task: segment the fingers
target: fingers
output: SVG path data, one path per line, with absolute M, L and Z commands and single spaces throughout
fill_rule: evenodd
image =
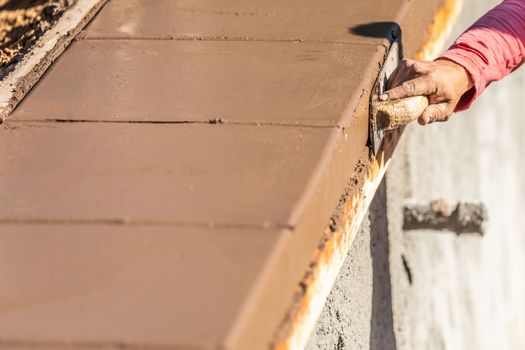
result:
M 410 69 L 403 66 L 398 66 L 397 68 L 391 75 L 388 79 L 387 84 L 387 86 L 390 90 L 390 88 L 395 87 L 401 84 L 405 81 L 407 81 L 416 78 L 415 72 Z
M 387 87 L 392 88 L 402 84 L 405 81 L 411 80 L 417 77 L 422 75 L 428 71 L 425 66 L 425 62 L 419 62 L 415 60 L 409 59 L 403 59 L 398 66 L 391 75 L 388 80 Z
M 442 121 L 447 121 L 452 113 L 453 109 L 451 108 L 450 103 L 442 102 L 444 103 L 432 104 L 427 107 L 419 118 L 418 121 L 420 125 L 425 125 L 433 122 Z
M 435 93 L 437 88 L 435 83 L 430 76 L 425 75 L 404 82 L 400 85 L 389 90 L 382 94 L 379 98 L 382 101 L 390 99 L 397 99 L 421 95 L 430 95 Z

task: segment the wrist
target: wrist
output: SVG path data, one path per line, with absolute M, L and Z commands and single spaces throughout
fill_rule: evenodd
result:
M 474 83 L 472 77 L 468 71 L 462 65 L 455 63 L 459 71 L 461 71 L 460 75 L 461 74 L 465 82 L 466 87 L 464 92 L 466 92 L 473 88 L 474 87 Z
M 447 65 L 456 71 L 456 76 L 458 79 L 462 94 L 468 91 L 474 87 L 474 83 L 472 78 L 469 72 L 461 65 L 453 61 L 446 58 L 440 58 L 436 59 Z

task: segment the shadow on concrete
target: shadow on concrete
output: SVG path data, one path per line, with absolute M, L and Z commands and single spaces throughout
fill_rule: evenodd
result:
M 396 22 L 386 21 L 384 22 L 374 22 L 363 24 L 361 24 L 348 28 L 349 33 L 365 37 L 378 38 L 383 38 L 387 39 L 391 41 L 400 36 L 401 30 L 400 26 Z
M 392 304 L 392 292 L 391 279 L 389 265 L 389 240 L 387 214 L 387 208 L 386 181 L 383 180 L 377 191 L 369 209 L 370 221 L 370 248 L 372 260 L 373 276 L 372 307 L 370 341 L 370 350 L 397 350 L 394 327 Z

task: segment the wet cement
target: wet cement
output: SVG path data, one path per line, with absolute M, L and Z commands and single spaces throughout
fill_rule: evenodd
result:
M 373 6 L 366 0 L 320 2 L 313 0 L 289 0 L 284 4 L 278 0 L 259 1 L 255 0 L 227 0 L 223 1 L 203 0 L 192 2 L 176 0 L 154 0 L 155 6 L 145 6 L 153 0 L 112 0 L 104 13 L 85 30 L 84 37 L 88 39 L 133 38 L 131 37 L 198 40 L 274 41 L 296 42 L 336 42 L 368 44 L 372 42 L 378 43 L 387 38 L 404 19 L 397 1 L 375 0 Z M 423 16 L 429 14 L 433 6 L 438 6 L 438 2 L 425 2 L 428 12 L 419 14 Z M 137 5 L 144 8 L 139 16 L 135 11 Z M 154 9 L 158 7 L 164 10 L 160 13 Z
M 189 348 L 208 349 L 221 341 L 237 314 L 239 302 L 247 297 L 280 234 L 278 230 L 247 229 L 241 230 L 182 227 L 70 224 L 4 224 L 0 232 L 0 280 L 9 282 L 9 287 L 0 289 L 0 326 L 2 334 L 0 349 L 120 349 L 124 348 L 145 349 L 188 348 L 187 344 L 195 344 L 197 339 L 202 346 Z M 122 344 L 142 344 L 135 347 Z
M 98 41 L 81 40 L 74 43 L 49 70 L 45 79 L 33 89 L 31 98 L 22 101 L 10 118 L 20 120 L 40 120 L 103 121 L 206 122 L 219 119 L 225 123 L 260 123 L 333 126 L 339 124 L 347 107 L 348 100 L 369 84 L 362 72 L 370 72 L 378 66 L 371 63 L 382 60 L 383 47 L 326 44 L 273 42 L 251 42 L 138 40 Z
M 72 0 L 3 0 L 0 3 L 0 79 L 13 69 L 16 64 L 34 45 L 44 32 L 54 24 L 67 8 L 75 2 Z
M 295 224 L 289 221 L 291 210 L 300 197 L 330 135 L 331 130 L 322 128 L 259 127 L 198 124 L 80 123 L 8 123 L 1 128 L 0 149 L 14 154 L 8 161 L 0 163 L 1 178 L 0 195 L 11 199 L 0 203 L 0 220 L 66 222 L 142 222 L 210 226 L 225 225 L 230 226 L 285 227 Z M 287 176 L 272 176 L 279 173 L 295 175 L 291 184 Z M 55 169 L 57 165 L 63 165 L 60 172 Z M 64 203 L 76 203 L 65 208 Z M 196 143 L 192 140 L 205 141 Z
M 82 285 L 82 293 L 65 278 L 54 293 L 58 298 L 46 299 L 49 283 L 31 289 L 32 297 L 9 305 L 11 312 L 2 316 L 9 328 L 0 327 L 3 344 L 10 340 L 52 347 L 57 344 L 81 344 L 85 347 L 139 346 L 252 349 L 265 349 L 284 318 L 299 285 L 359 158 L 369 150 L 366 146 L 369 92 L 385 51 L 384 40 L 350 31 L 349 26 L 378 21 L 378 7 L 389 21 L 406 23 L 406 51 L 415 51 L 425 34 L 411 29 L 430 23 L 431 12 L 428 8 L 417 17 L 405 15 L 405 1 L 380 1 L 377 7 L 367 2 L 334 1 L 314 23 L 310 20 L 321 4 L 308 9 L 303 2 L 262 4 L 287 15 L 276 17 L 281 26 L 261 25 L 257 16 L 235 16 L 237 37 L 221 36 L 220 27 L 231 22 L 228 7 L 240 13 L 246 2 L 211 3 L 217 22 L 203 21 L 200 12 L 181 22 L 179 12 L 158 11 L 167 2 L 114 1 L 110 4 L 128 4 L 127 28 L 109 6 L 101 11 L 108 35 L 81 39 L 55 65 L 0 130 L 2 186 L 4 201 L 1 224 L 30 235 L 39 231 L 43 237 L 58 232 L 48 228 L 58 226 L 71 237 L 82 234 L 92 243 L 100 233 L 121 231 L 138 239 L 137 257 L 130 252 L 130 263 L 103 281 L 69 280 Z M 188 26 L 181 36 L 141 37 L 152 10 L 166 16 L 159 29 L 182 23 Z M 161 226 L 176 236 L 182 229 L 185 240 L 153 244 L 149 255 L 143 252 Z M 73 253 L 52 269 L 58 275 L 89 270 L 89 264 L 76 264 Z M 179 315 L 179 307 L 170 307 L 171 298 L 186 311 L 206 297 L 218 308 Z M 271 239 L 250 250 L 252 230 Z M 244 258 L 216 270 L 217 261 L 228 261 L 233 249 Z M 32 286 L 32 276 L 39 271 L 30 269 L 18 285 Z M 22 325 L 45 323 L 47 327 L 25 334 Z M 184 228 L 205 229 L 204 239 L 199 235 L 184 234 Z M 18 249 L 21 261 L 30 261 L 31 250 Z M 408 6 L 412 12 L 436 2 L 427 1 Z M 171 329 L 187 317 L 184 329 L 178 334 Z M 20 289 L 13 285 L 4 292 L 16 296 Z M 111 32 L 128 30 L 128 36 L 113 37 Z M 354 21 L 332 20 L 336 12 L 340 20 L 352 14 Z M 199 35 L 203 24 L 212 34 Z M 225 242 L 206 246 L 207 233 L 213 242 Z M 84 248 L 71 242 L 71 252 Z M 384 262 L 376 260 L 377 269 L 383 269 Z M 289 35 L 304 33 L 298 41 Z M 204 317 L 211 327 L 201 327 Z M 107 262 L 108 270 L 113 271 L 113 262 Z M 334 27 L 341 36 L 332 37 Z M 21 240 L 22 247 L 32 240 Z M 248 271 L 245 266 L 259 266 Z M 166 258 L 176 252 L 174 260 Z

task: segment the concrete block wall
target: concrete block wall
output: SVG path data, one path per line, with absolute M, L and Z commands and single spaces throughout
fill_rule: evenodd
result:
M 525 72 L 522 68 L 504 80 L 491 85 L 468 112 L 457 114 L 448 122 L 422 128 L 416 125 L 407 128 L 398 147 L 385 181 L 376 195 L 367 219 L 351 251 L 308 344 L 307 349 L 382 349 L 525 349 L 525 217 L 522 213 L 525 208 L 525 167 L 522 156 L 525 145 L 525 119 L 521 116 L 525 108 Z M 488 207 L 490 219 L 485 237 L 474 235 L 457 236 L 453 233 L 420 230 L 407 232 L 402 230 L 402 204 L 407 199 L 430 200 L 441 197 L 452 200 L 474 199 L 483 201 Z M 452 40 L 498 1 L 467 0 L 451 37 Z

